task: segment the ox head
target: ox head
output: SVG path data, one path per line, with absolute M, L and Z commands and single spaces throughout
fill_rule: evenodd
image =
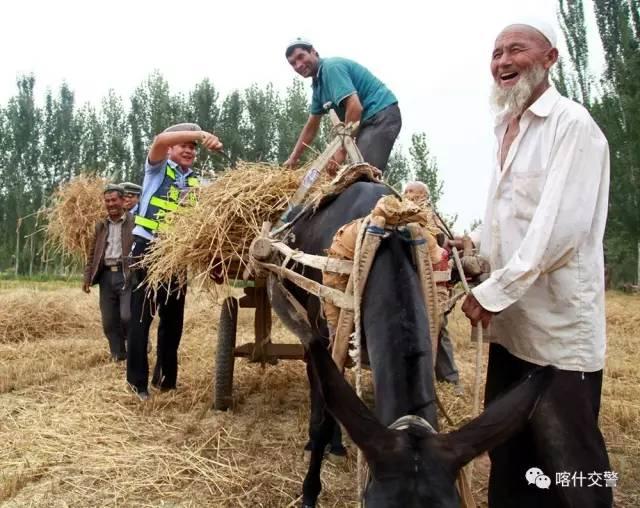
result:
M 322 394 L 329 410 L 342 424 L 358 447 L 362 450 L 370 471 L 370 480 L 364 495 L 366 508 L 389 507 L 459 507 L 459 501 L 455 485 L 455 480 L 459 470 L 472 459 L 502 443 L 523 426 L 534 410 L 538 401 L 551 381 L 554 372 L 551 367 L 536 370 L 511 390 L 488 406 L 482 414 L 459 429 L 447 434 L 435 434 L 417 426 L 410 426 L 404 430 L 391 430 L 380 423 L 376 417 L 359 398 L 338 370 L 326 349 L 318 341 L 309 345 L 309 359 L 321 383 Z

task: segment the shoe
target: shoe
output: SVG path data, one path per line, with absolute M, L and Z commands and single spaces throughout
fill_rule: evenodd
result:
M 150 395 L 147 389 L 139 389 L 133 385 L 132 384 L 128 384 L 129 390 L 138 397 L 139 400 L 143 402 L 149 400 L 150 396 Z

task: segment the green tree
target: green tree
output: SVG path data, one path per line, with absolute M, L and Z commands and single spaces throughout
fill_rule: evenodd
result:
M 220 109 L 218 105 L 219 94 L 209 79 L 205 79 L 197 84 L 186 102 L 186 112 L 184 116 L 185 121 L 195 122 L 204 130 L 218 135 L 218 129 Z M 198 156 L 198 165 L 202 168 L 206 168 L 213 167 L 216 162 L 219 162 L 220 157 L 206 150 L 200 150 Z
M 132 165 L 132 157 L 129 144 L 130 128 L 122 99 L 109 89 L 107 96 L 102 99 L 99 120 L 99 124 L 103 133 L 104 145 L 104 157 L 107 173 L 113 175 L 114 179 L 122 181 L 133 179 L 136 174 Z
M 94 107 L 90 104 L 85 104 L 78 113 L 77 118 L 77 123 L 80 127 L 80 133 L 79 137 L 81 149 L 80 161 L 76 168 L 76 173 L 83 172 L 94 173 L 98 175 L 105 176 L 115 181 L 119 179 L 120 174 L 116 171 L 109 171 L 108 166 L 109 157 L 108 150 L 108 140 L 105 134 L 105 125 L 102 121 L 101 117 Z
M 278 104 L 279 100 L 278 95 L 275 91 L 272 84 L 268 84 L 265 88 L 261 88 L 254 84 L 244 91 L 244 102 L 247 116 L 246 135 L 247 146 L 245 152 L 247 160 L 254 161 L 273 161 L 277 153 L 277 136 Z
M 280 164 L 286 161 L 294 146 L 302 129 L 306 122 L 309 114 L 309 105 L 304 85 L 301 80 L 294 78 L 292 84 L 288 87 L 278 115 L 278 140 L 277 159 Z M 308 157 L 308 150 L 304 155 Z
M 137 179 L 142 180 L 142 170 L 148 150 L 154 137 L 166 128 L 174 123 L 185 121 L 181 116 L 186 109 L 180 96 L 171 96 L 169 84 L 159 71 L 155 71 L 136 88 L 131 99 L 131 109 L 129 115 L 129 123 L 131 130 L 131 138 L 133 153 L 133 163 L 138 168 Z
M 62 83 L 56 95 L 49 90 L 46 95 L 42 126 L 43 134 L 42 154 L 40 161 L 47 176 L 46 191 L 50 192 L 56 183 L 63 179 L 69 179 L 75 174 L 80 159 L 81 145 L 78 141 L 83 127 L 78 124 L 75 103 L 75 95 L 66 83 Z
M 569 58 L 573 72 L 569 74 L 566 73 L 563 58 L 559 61 L 556 83 L 560 83 L 561 92 L 586 106 L 590 104 L 591 96 L 592 80 L 588 68 L 589 55 L 584 10 L 582 0 L 559 0 L 558 13 L 559 21 L 566 40 Z
M 411 140 L 411 146 L 409 150 L 411 161 L 411 173 L 414 179 L 418 180 L 426 184 L 429 189 L 432 204 L 436 207 L 442 195 L 443 189 L 443 181 L 439 178 L 437 161 L 431 154 L 426 139 L 426 133 L 413 133 Z
M 396 145 L 391 154 L 384 175 L 385 181 L 399 192 L 402 192 L 404 186 L 411 177 L 410 167 L 408 159 L 404 154 L 401 145 Z
M 4 255 L 9 256 L 15 251 L 15 261 L 22 270 L 31 253 L 24 250 L 23 233 L 33 231 L 34 217 L 27 218 L 22 228 L 17 233 L 18 219 L 29 216 L 42 205 L 42 174 L 39 162 L 41 146 L 40 139 L 41 111 L 36 106 L 34 96 L 35 78 L 32 74 L 17 78 L 18 93 L 8 101 L 6 112 L 7 127 L 6 131 L 7 169 L 11 173 L 10 178 L 6 178 L 6 226 L 4 240 Z
M 244 133 L 246 129 L 243 120 L 244 104 L 239 92 L 236 90 L 226 97 L 222 103 L 219 123 L 218 134 L 225 147 L 225 151 L 232 160 L 246 159 L 244 150 L 245 148 Z M 228 167 L 228 161 L 222 160 L 215 165 L 217 169 Z
M 563 70 L 568 78 L 570 92 L 572 82 L 577 83 L 578 97 L 591 112 L 608 139 L 611 158 L 610 199 L 607 229 L 605 239 L 612 276 L 615 283 L 637 280 L 640 245 L 640 146 L 637 141 L 640 137 L 640 18 L 638 0 L 593 0 L 594 11 L 605 58 L 605 70 L 598 82 L 588 76 L 586 63 L 589 55 L 584 22 L 583 2 L 579 0 L 560 0 L 559 15 L 569 51 L 569 61 Z M 596 84 L 601 91 L 598 96 L 594 96 L 593 91 Z

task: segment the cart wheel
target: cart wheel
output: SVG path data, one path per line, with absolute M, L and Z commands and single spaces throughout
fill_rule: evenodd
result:
M 238 300 L 234 297 L 229 297 L 224 300 L 221 310 L 218 328 L 218 339 L 216 357 L 216 367 L 214 385 L 214 409 L 223 411 L 228 409 L 232 403 L 233 374 L 235 357 L 234 352 L 236 341 L 237 318 L 238 312 Z

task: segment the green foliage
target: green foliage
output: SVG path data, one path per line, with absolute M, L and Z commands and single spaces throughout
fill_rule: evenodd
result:
M 282 162 L 287 158 L 308 118 L 308 90 L 302 81 L 294 79 L 284 94 L 279 94 L 270 83 L 264 87 L 254 84 L 243 90 L 235 90 L 222 98 L 210 79 L 202 80 L 186 93 L 174 93 L 160 72 L 155 71 L 140 83 L 129 98 L 124 100 L 111 90 L 96 104 L 77 104 L 74 92 L 68 84 L 62 83 L 57 89 L 44 91 L 44 100 L 39 108 L 35 96 L 36 78 L 30 75 L 18 77 L 16 93 L 0 109 L 0 231 L 3 239 L 0 249 L 0 273 L 40 274 L 44 277 L 76 270 L 54 255 L 45 262 L 44 238 L 36 219 L 36 212 L 47 203 L 47 198 L 58 184 L 86 171 L 118 181 L 142 182 L 144 160 L 154 137 L 169 125 L 180 122 L 196 122 L 204 129 L 218 135 L 223 142 L 225 152 L 234 160 Z M 430 187 L 434 196 L 440 197 L 442 185 L 437 176 L 437 165 L 429 152 L 424 133 L 413 137 L 409 156 L 405 156 L 400 148 L 394 151 L 385 176 L 400 192 L 405 181 L 417 177 L 423 179 Z M 197 165 L 203 169 L 220 170 L 229 166 L 229 162 L 219 155 L 200 150 Z M 324 147 L 331 132 L 330 122 L 325 118 L 312 148 L 305 153 L 305 160 L 313 159 Z
M 271 162 L 276 158 L 278 109 L 279 101 L 272 84 L 268 84 L 263 90 L 255 84 L 244 91 L 244 100 L 247 116 L 246 143 L 246 159 L 254 161 L 264 161 Z
M 471 223 L 469 227 L 469 232 L 475 231 L 477 229 L 482 225 L 482 220 L 478 218 L 475 218 Z
M 432 204 L 436 207 L 442 195 L 443 189 L 443 182 L 440 178 L 436 159 L 432 156 L 427 143 L 426 133 L 413 133 L 411 140 L 411 145 L 409 149 L 409 158 L 405 155 L 401 146 L 397 144 L 392 151 L 385 174 L 385 180 L 398 191 L 402 191 L 404 186 L 410 181 L 417 180 L 426 184 L 429 189 Z M 452 221 L 455 222 L 455 216 Z
M 309 114 L 309 107 L 307 97 L 303 82 L 295 77 L 290 87 L 287 88 L 287 92 L 281 105 L 277 120 L 278 130 L 278 136 L 277 159 L 280 164 L 286 161 L 292 149 L 297 141 L 299 134 L 306 122 Z M 308 151 L 303 155 L 308 156 Z
M 391 154 L 384 175 L 385 181 L 399 192 L 402 192 L 404 186 L 410 178 L 410 171 L 409 162 L 400 145 L 396 145 Z
M 429 189 L 432 204 L 436 207 L 442 195 L 443 183 L 439 176 L 437 162 L 435 158 L 431 156 L 427 143 L 425 133 L 412 134 L 412 144 L 409 150 L 411 161 L 411 169 L 413 178 L 426 184 Z
M 593 0 L 594 11 L 605 58 L 605 71 L 597 79 L 588 75 L 587 66 L 589 53 L 584 22 L 583 0 L 559 0 L 559 16 L 569 51 L 569 60 L 563 62 L 563 66 L 556 75 L 556 83 L 571 96 L 581 101 L 590 111 L 608 139 L 611 159 L 610 200 L 605 245 L 614 283 L 632 282 L 638 277 L 638 246 L 640 241 L 640 145 L 637 141 L 640 137 L 640 17 L 638 0 Z M 593 89 L 600 89 L 599 95 L 594 95 Z
M 218 134 L 224 145 L 224 150 L 233 161 L 243 158 L 245 144 L 244 139 L 244 134 L 245 130 L 244 126 L 243 117 L 244 104 L 238 91 L 233 91 L 230 95 L 225 98 L 222 104 Z M 222 166 L 226 165 L 226 161 L 221 161 Z

